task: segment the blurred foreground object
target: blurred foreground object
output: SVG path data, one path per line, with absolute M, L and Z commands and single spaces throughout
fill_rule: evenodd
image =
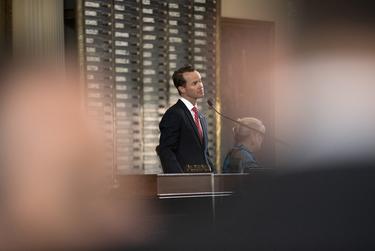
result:
M 279 129 L 290 136 L 282 136 L 297 145 L 291 154 L 285 157 L 291 164 L 317 162 L 321 163 L 332 160 L 339 162 L 345 159 L 362 159 L 373 154 L 375 145 L 375 115 L 374 111 L 375 75 L 374 69 L 375 65 L 375 17 L 372 11 L 375 7 L 373 1 L 363 0 L 356 1 L 350 0 L 343 2 L 335 0 L 329 0 L 322 2 L 305 0 L 295 1 L 294 34 L 291 38 L 291 53 L 288 59 L 280 65 L 280 101 L 280 118 L 278 122 Z
M 145 240 L 145 230 L 151 226 L 144 222 L 145 206 L 135 195 L 120 201 L 112 199 L 109 192 L 110 182 L 108 172 L 103 166 L 104 160 L 101 135 L 87 119 L 81 106 L 77 82 L 70 78 L 57 67 L 40 62 L 31 67 L 19 67 L 23 70 L 8 71 L 6 75 L 2 74 L 0 122 L 1 150 L 1 213 L 0 217 L 3 221 L 0 227 L 0 250 L 51 250 L 57 248 L 84 248 L 99 247 L 120 242 L 125 246 Z M 137 184 L 133 183 L 128 189 L 137 191 Z

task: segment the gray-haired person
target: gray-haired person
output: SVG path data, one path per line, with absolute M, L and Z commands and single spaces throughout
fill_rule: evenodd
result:
M 250 129 L 242 125 L 236 125 L 233 129 L 235 143 L 231 150 L 229 151 L 224 160 L 223 169 L 223 173 L 245 173 L 249 171 L 249 169 L 259 167 L 259 165 L 255 158 L 254 153 L 260 150 L 262 144 L 265 131 L 265 127 L 261 121 L 255 118 L 248 117 L 244 117 L 237 120 L 241 123 L 253 129 Z

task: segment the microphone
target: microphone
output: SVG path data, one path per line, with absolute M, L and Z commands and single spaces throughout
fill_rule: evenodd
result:
M 262 134 L 264 133 L 262 132 L 257 130 L 257 129 L 249 127 L 249 126 L 242 123 L 229 117 L 224 115 L 218 111 L 217 110 L 214 106 L 213 103 L 212 99 L 210 97 L 207 101 L 207 103 L 211 109 L 212 109 L 218 114 L 222 117 L 223 117 L 231 121 L 241 125 L 242 126 L 243 126 L 252 130 L 254 130 L 261 133 Z
M 231 118 L 219 112 L 215 107 L 211 98 L 210 97 L 207 101 L 208 106 L 212 109 L 218 114 L 222 117 L 233 122 L 249 129 L 257 132 L 265 136 L 265 133 L 255 128 L 253 128 L 245 124 Z M 276 142 L 281 144 L 285 146 L 289 146 L 289 144 L 284 141 L 279 139 L 275 137 L 269 136 L 270 138 Z

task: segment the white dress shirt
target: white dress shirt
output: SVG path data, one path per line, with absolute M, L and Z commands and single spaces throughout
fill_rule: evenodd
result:
M 183 102 L 190 112 L 192 116 L 192 117 L 194 121 L 194 115 L 195 115 L 193 111 L 192 110 L 194 106 L 191 102 L 186 99 L 182 97 L 178 98 Z M 199 118 L 199 122 L 201 129 L 202 127 L 200 120 Z

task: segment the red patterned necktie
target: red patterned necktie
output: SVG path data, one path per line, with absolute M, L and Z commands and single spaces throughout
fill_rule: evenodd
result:
M 192 109 L 192 110 L 194 113 L 194 120 L 198 130 L 199 137 L 202 143 L 203 141 L 203 132 L 199 122 L 198 109 L 194 106 Z

